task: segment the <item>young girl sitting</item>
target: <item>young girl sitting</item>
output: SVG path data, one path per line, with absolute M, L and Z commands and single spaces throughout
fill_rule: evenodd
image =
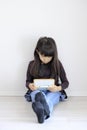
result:
M 35 112 L 39 123 L 43 123 L 47 118 L 49 118 L 52 112 L 55 105 L 59 103 L 59 101 L 66 99 L 67 97 L 65 90 L 68 87 L 69 83 L 67 78 L 66 75 L 65 71 L 62 64 L 58 58 L 58 54 L 56 44 L 53 38 L 47 37 L 43 37 L 38 40 L 34 53 L 34 60 L 30 61 L 29 64 L 27 71 L 26 82 L 26 86 L 28 89 L 27 93 L 25 95 L 25 99 L 26 97 L 27 101 L 32 101 L 32 107 L 34 111 Z M 53 79 L 55 80 L 55 84 L 50 86 L 49 87 L 45 89 L 41 89 L 34 85 L 34 79 Z M 59 82 L 60 81 L 62 82 Z

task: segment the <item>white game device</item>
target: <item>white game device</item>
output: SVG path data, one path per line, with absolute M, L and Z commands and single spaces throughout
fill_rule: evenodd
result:
M 47 88 L 52 85 L 54 85 L 54 81 L 56 80 L 53 79 L 34 79 L 34 85 L 39 88 Z

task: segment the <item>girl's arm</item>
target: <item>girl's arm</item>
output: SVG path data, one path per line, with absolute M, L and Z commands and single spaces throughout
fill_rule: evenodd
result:
M 69 85 L 69 82 L 67 78 L 66 73 L 63 66 L 61 62 L 59 60 L 60 66 L 60 78 L 61 82 L 60 87 L 61 85 L 62 89 L 66 89 Z
M 30 73 L 31 68 L 33 63 L 33 61 L 31 61 L 28 66 L 26 78 L 26 86 L 28 89 L 33 91 L 38 89 L 35 85 L 34 87 L 33 81 L 33 77 Z
M 26 77 L 26 86 L 29 90 L 29 84 L 32 83 L 33 83 L 33 77 L 30 73 L 31 68 L 33 61 L 31 61 L 28 66 Z

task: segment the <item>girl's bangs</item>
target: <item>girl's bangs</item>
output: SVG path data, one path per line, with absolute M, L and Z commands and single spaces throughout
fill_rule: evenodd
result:
M 52 56 L 53 58 L 54 54 L 54 51 L 52 50 L 48 50 L 44 49 L 46 50 L 41 50 L 39 51 L 41 55 L 48 56 Z

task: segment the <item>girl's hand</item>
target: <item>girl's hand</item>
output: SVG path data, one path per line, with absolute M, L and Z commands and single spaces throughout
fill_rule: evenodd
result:
M 35 84 L 31 83 L 30 82 L 29 87 L 32 91 L 37 90 L 37 87 L 33 85 Z
M 55 92 L 63 90 L 62 89 L 62 87 L 60 86 L 53 85 L 49 87 L 48 90 L 52 92 Z

